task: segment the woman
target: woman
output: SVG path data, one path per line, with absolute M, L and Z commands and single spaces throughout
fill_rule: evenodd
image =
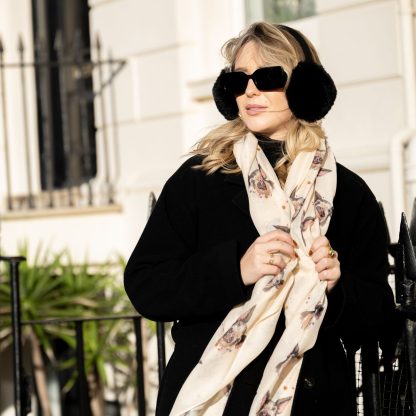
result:
M 175 321 L 171 332 L 176 345 L 160 387 L 156 415 L 167 415 L 354 415 L 354 398 L 343 345 L 357 349 L 364 340 L 376 338 L 393 306 L 392 295 L 386 279 L 388 270 L 386 228 L 376 200 L 362 179 L 335 161 L 320 122 L 332 106 L 337 93 L 333 81 L 321 66 L 315 49 L 303 35 L 287 26 L 255 23 L 239 36 L 227 42 L 223 49 L 230 66 L 222 71 L 213 88 L 214 98 L 219 110 L 229 121 L 211 132 L 199 142 L 193 154 L 166 183 L 153 213 L 128 263 L 125 274 L 126 290 L 133 304 L 142 315 L 154 320 Z

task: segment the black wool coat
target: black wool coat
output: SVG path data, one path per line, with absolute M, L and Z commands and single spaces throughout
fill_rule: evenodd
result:
M 186 161 L 166 183 L 149 220 L 128 262 L 125 272 L 125 289 L 137 311 L 151 320 L 173 321 L 172 336 L 175 342 L 175 349 L 166 369 L 159 391 L 156 416 L 167 416 L 184 381 L 198 361 L 211 337 L 230 309 L 248 299 L 252 288 L 243 285 L 240 273 L 240 259 L 258 235 L 249 213 L 248 197 L 241 174 L 207 173 L 191 168 L 202 160 L 200 156 L 194 156 Z M 362 179 L 341 165 L 337 163 L 337 188 L 334 200 L 334 209 L 327 236 L 333 247 L 339 254 L 342 278 L 328 296 L 328 308 L 315 346 L 305 354 L 292 408 L 292 416 L 350 416 L 354 414 L 353 405 L 354 400 L 344 347 L 358 348 L 363 341 L 377 337 L 394 308 L 393 295 L 388 284 L 387 237 L 385 223 L 376 199 Z M 274 337 L 264 352 L 237 376 L 223 415 L 232 416 L 247 415 L 264 367 L 284 328 L 284 318 L 278 323 Z

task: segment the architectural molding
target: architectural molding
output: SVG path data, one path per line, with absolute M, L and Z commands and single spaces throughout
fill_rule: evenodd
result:
M 190 91 L 191 98 L 197 102 L 209 101 L 213 99 L 212 94 L 212 88 L 216 78 L 214 75 L 209 77 L 203 78 L 195 80 L 188 82 L 188 86 Z
M 123 208 L 121 204 L 113 204 L 111 205 L 101 206 L 62 208 L 38 209 L 13 211 L 3 213 L 0 217 L 0 221 L 34 220 L 39 219 L 49 219 L 52 217 L 61 217 L 66 218 L 74 216 L 84 216 L 106 214 L 123 213 Z
M 336 157 L 338 161 L 350 169 L 362 173 L 367 173 L 385 171 L 390 169 L 389 154 L 388 146 L 372 146 L 367 144 L 362 146 L 356 146 L 353 148 L 341 148 L 337 147 L 335 150 Z

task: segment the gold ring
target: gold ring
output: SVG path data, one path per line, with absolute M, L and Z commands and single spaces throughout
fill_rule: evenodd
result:
M 329 244 L 328 251 L 328 256 L 332 258 L 334 258 L 336 255 L 336 253 L 330 245 Z
M 269 253 L 270 258 L 269 259 L 268 264 L 270 265 L 274 265 L 274 259 L 273 261 L 274 255 L 274 253 Z

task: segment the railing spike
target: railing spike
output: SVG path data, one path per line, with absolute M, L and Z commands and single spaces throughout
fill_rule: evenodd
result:
M 99 34 L 96 34 L 96 48 L 99 50 L 101 50 L 101 42 Z
M 416 256 L 411 239 L 409 229 L 407 222 L 406 216 L 403 212 L 402 214 L 400 226 L 399 242 L 404 248 L 404 252 L 406 267 L 405 274 L 406 272 L 406 278 L 416 283 Z
M 157 201 L 155 195 L 153 191 L 149 193 L 148 211 L 148 217 L 150 217 L 150 216 L 153 211 Z
M 19 34 L 18 37 L 18 50 L 21 55 L 23 55 L 25 49 L 24 46 L 23 38 L 21 34 Z

